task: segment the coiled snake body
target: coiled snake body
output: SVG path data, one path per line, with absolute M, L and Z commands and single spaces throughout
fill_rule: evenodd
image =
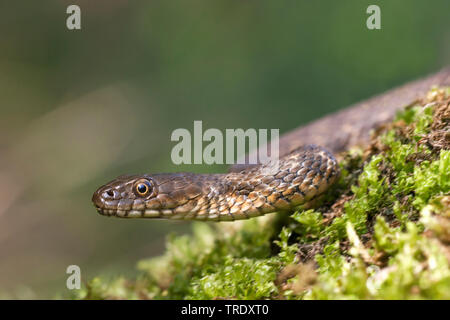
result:
M 339 174 L 339 166 L 332 153 L 338 153 L 352 146 L 368 142 L 370 130 L 392 119 L 397 110 L 423 96 L 434 85 L 445 86 L 450 85 L 450 68 L 446 68 L 426 78 L 408 84 L 318 120 L 281 137 L 279 144 L 280 160 L 274 171 L 271 163 L 253 166 L 235 165 L 227 174 L 208 174 L 176 173 L 145 175 L 121 176 L 101 187 L 94 194 L 92 200 L 99 214 L 128 218 L 153 218 L 224 221 L 246 219 L 272 212 L 293 210 L 296 206 L 307 203 L 323 193 L 336 181 Z

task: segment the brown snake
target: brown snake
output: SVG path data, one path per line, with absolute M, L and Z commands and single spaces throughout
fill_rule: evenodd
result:
M 438 73 L 395 89 L 318 120 L 284 135 L 280 138 L 279 145 L 280 162 L 276 172 L 268 172 L 267 168 L 270 164 L 252 166 L 244 165 L 234 165 L 228 174 L 215 174 L 171 173 L 121 176 L 101 187 L 94 194 L 92 200 L 99 214 L 128 218 L 154 218 L 221 221 L 231 221 L 250 218 L 277 211 L 290 211 L 300 205 L 305 204 L 323 193 L 335 182 L 339 174 L 339 166 L 332 153 L 338 153 L 356 145 L 367 143 L 371 130 L 393 118 L 397 110 L 424 96 L 432 85 L 445 86 L 450 85 L 450 68 L 445 68 Z

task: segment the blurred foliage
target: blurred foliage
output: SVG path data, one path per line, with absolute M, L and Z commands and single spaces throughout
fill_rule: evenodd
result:
M 191 1 L 46 0 L 42 1 L 1 1 L 0 6 L 0 100 L 0 286 L 6 297 L 44 298 L 65 290 L 66 267 L 71 264 L 80 265 L 83 278 L 91 278 L 101 270 L 103 275 L 120 273 L 127 277 L 135 274 L 134 263 L 143 256 L 153 256 L 163 253 L 164 239 L 168 231 L 188 232 L 190 223 L 178 223 L 163 221 L 126 221 L 98 216 L 90 202 L 91 194 L 99 186 L 123 173 L 177 171 L 211 172 L 227 168 L 214 166 L 174 166 L 170 160 L 170 133 L 178 127 L 192 129 L 193 120 L 203 120 L 204 128 L 279 128 L 281 133 L 357 101 L 433 71 L 450 62 L 450 32 L 447 21 L 450 4 L 447 0 L 376 1 L 382 11 L 382 30 L 370 31 L 365 27 L 366 7 L 373 2 L 364 0 L 280 2 L 276 1 L 198 0 Z M 79 32 L 66 29 L 66 6 L 76 3 L 82 8 L 82 28 Z M 343 223 L 336 232 L 346 230 Z
M 194 223 L 192 236 L 173 236 L 168 239 L 166 252 L 163 256 L 140 261 L 138 267 L 144 273 L 136 280 L 94 278 L 73 298 L 96 299 L 138 298 L 143 299 L 397 299 L 450 299 L 450 153 L 448 142 L 445 147 L 436 149 L 424 142 L 439 130 L 431 124 L 441 122 L 448 131 L 449 91 L 435 89 L 421 103 L 400 113 L 395 121 L 376 137 L 363 153 L 349 152 L 341 164 L 344 169 L 337 187 L 342 189 L 338 198 L 313 210 L 297 211 L 285 222 L 281 216 L 271 215 L 242 222 L 218 223 L 211 227 L 203 223 Z M 429 156 L 426 160 L 417 156 L 420 152 Z M 313 260 L 318 268 L 310 265 Z

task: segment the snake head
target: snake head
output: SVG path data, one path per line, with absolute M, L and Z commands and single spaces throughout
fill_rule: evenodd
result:
M 93 195 L 92 200 L 98 212 L 103 215 L 127 218 L 177 218 L 177 213 L 182 210 L 190 199 L 194 199 L 202 193 L 202 188 L 190 182 L 193 174 L 187 173 L 170 173 L 172 174 L 138 175 L 127 175 L 121 176 L 106 184 L 99 188 Z M 186 209 L 182 212 L 186 214 Z

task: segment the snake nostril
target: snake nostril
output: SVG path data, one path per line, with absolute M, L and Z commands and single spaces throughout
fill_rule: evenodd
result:
M 108 190 L 104 192 L 104 196 L 107 198 L 114 198 L 115 195 L 113 190 L 111 189 Z

